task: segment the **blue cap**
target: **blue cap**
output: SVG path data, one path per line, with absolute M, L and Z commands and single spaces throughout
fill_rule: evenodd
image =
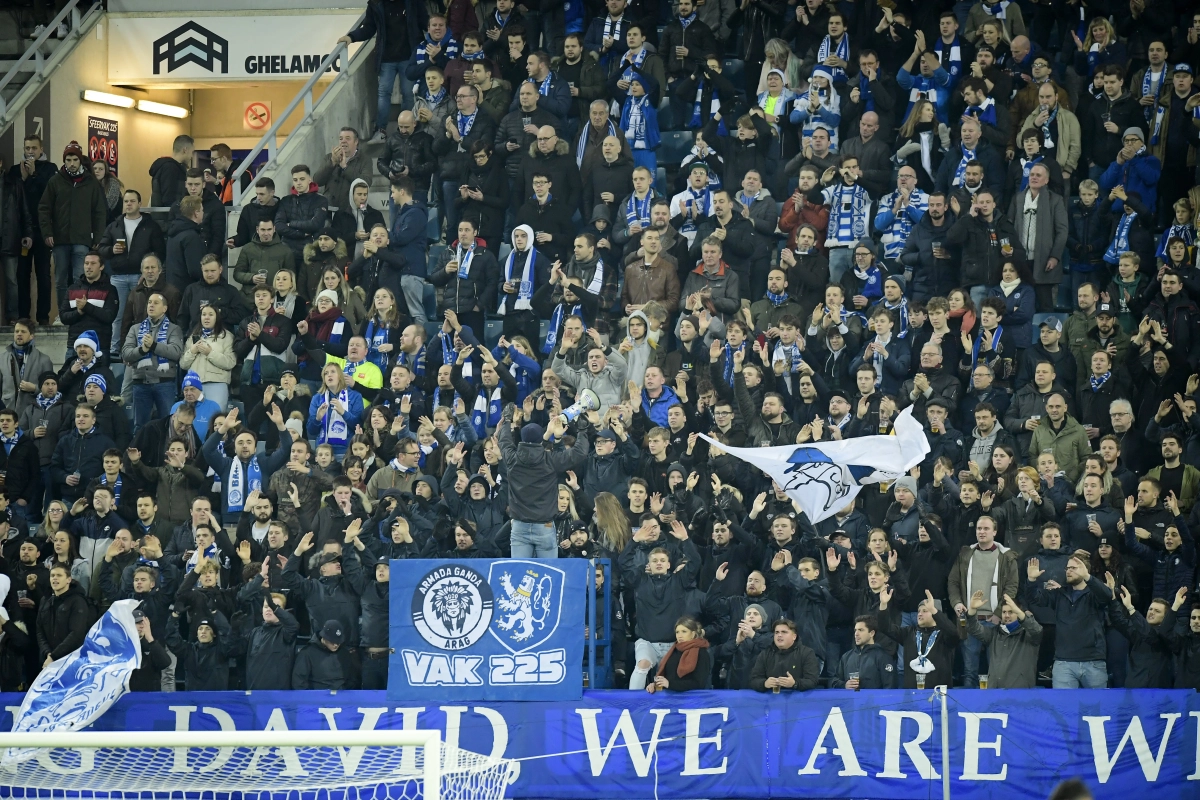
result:
M 86 379 L 84 384 L 85 390 L 88 385 L 96 385 L 100 388 L 102 392 L 106 392 L 107 390 L 106 382 L 102 376 L 98 374 L 91 374 Z
M 189 371 L 183 379 L 182 386 L 185 389 L 190 387 L 198 390 L 203 391 L 202 382 L 199 375 L 194 371 Z

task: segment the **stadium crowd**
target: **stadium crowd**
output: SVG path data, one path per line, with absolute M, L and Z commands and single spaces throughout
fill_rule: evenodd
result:
M 33 136 L 0 185 L 0 240 L 14 340 L 0 354 L 1 585 L 0 690 L 22 690 L 44 665 L 76 648 L 99 610 L 134 597 L 144 656 L 134 690 L 383 688 L 387 677 L 389 560 L 408 558 L 610 558 L 611 631 L 615 683 L 635 690 L 877 688 L 943 683 L 994 688 L 1200 687 L 1200 627 L 1194 531 L 1200 530 L 1200 269 L 1197 265 L 1200 13 L 1175 0 L 911 2 L 573 0 L 552 6 L 458 0 L 434 14 L 421 0 L 369 0 L 365 19 L 345 40 L 373 40 L 380 85 L 373 132 L 344 128 L 321 163 L 292 165 L 285 186 L 260 176 L 233 229 L 225 230 L 235 164 L 229 147 L 216 144 L 203 171 L 186 135 L 150 169 L 151 206 L 172 209 L 165 231 L 124 186 L 72 142 L 56 167 Z M 892 484 L 870 485 L 834 516 L 814 524 L 779 486 L 723 449 L 827 442 L 888 433 L 909 405 L 932 446 L 926 461 Z M 73 344 L 61 371 L 38 346 L 38 328 L 50 324 L 50 260 L 54 260 L 59 317 Z M 586 388 L 600 405 L 579 415 L 572 402 Z M 371 205 L 375 180 L 389 184 L 386 208 Z

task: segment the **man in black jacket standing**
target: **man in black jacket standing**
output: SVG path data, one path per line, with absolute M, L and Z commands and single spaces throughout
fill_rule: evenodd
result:
M 455 96 L 458 112 L 447 115 L 443 131 L 430 132 L 434 139 L 433 152 L 439 162 L 443 198 L 451 198 L 457 195 L 459 186 L 467 180 L 471 167 L 470 147 L 477 141 L 493 143 L 496 133 L 496 125 L 487 113 L 481 113 L 478 105 L 480 97 L 478 88 L 470 84 L 464 84 L 457 89 Z M 440 210 L 447 224 L 447 239 L 458 227 L 456 205 L 452 203 L 443 203 Z
M 0 264 L 3 268 L 5 283 L 4 321 L 9 325 L 22 316 L 20 312 L 19 262 L 23 252 L 30 252 L 34 245 L 34 234 L 33 221 L 35 216 L 25 201 L 25 188 L 18 173 L 3 173 L 5 158 L 0 154 Z M 28 308 L 28 299 L 24 304 Z
M 255 627 L 248 636 L 246 663 L 246 677 L 245 688 L 249 690 L 287 690 L 291 688 L 291 678 L 295 653 L 294 644 L 299 627 L 293 614 L 280 604 L 286 600 L 285 595 L 272 593 L 264 584 L 270 564 L 264 560 L 262 567 L 263 589 L 262 624 Z
M 157 223 L 148 216 L 140 214 L 141 195 L 137 190 L 127 189 L 123 196 L 123 216 L 115 220 L 106 228 L 97 248 L 109 271 L 110 281 L 117 290 L 118 300 L 117 318 L 113 324 L 113 342 L 123 341 L 121 324 L 129 295 L 136 287 L 140 279 L 141 266 L 144 256 L 152 254 L 158 257 L 160 268 L 166 254 L 166 241 L 162 230 Z M 176 287 L 176 293 L 181 292 L 182 287 Z
M 40 473 L 40 455 L 31 434 L 20 431 L 18 427 L 18 416 L 15 409 L 7 408 L 0 411 L 0 485 L 9 504 L 8 509 L 9 520 L 20 531 L 27 530 L 30 520 L 35 521 L 40 512 L 41 493 L 37 491 Z
M 856 691 L 863 689 L 889 689 L 895 686 L 895 662 L 875 641 L 878 622 L 874 616 L 863 615 L 856 618 L 853 631 L 855 647 L 843 653 L 831 684 L 831 688 L 843 688 Z
M 31 273 L 36 269 L 38 294 L 37 320 L 39 325 L 49 325 L 51 291 L 50 274 L 51 250 L 46 244 L 40 228 L 38 209 L 42 195 L 51 178 L 57 173 L 58 167 L 44 155 L 42 139 L 35 134 L 24 138 L 24 159 L 19 163 L 13 165 L 8 174 L 11 181 L 19 181 L 23 187 L 23 201 L 32 225 L 32 244 L 21 258 L 17 273 L 18 304 L 17 319 L 30 317 L 32 291 Z
M 427 6 L 423 3 L 404 0 L 369 0 L 362 23 L 346 35 L 338 39 L 338 43 L 362 42 L 376 36 L 375 58 L 378 75 L 377 105 L 375 119 L 375 132 L 369 143 L 384 142 L 391 109 L 391 95 L 397 78 L 401 79 L 402 101 L 405 108 L 411 107 L 412 83 L 404 77 L 416 47 L 422 40 L 429 21 Z
M 1038 558 L 1031 558 L 1027 564 L 1027 584 L 1031 604 L 1051 608 L 1056 617 L 1055 658 L 1053 668 L 1053 688 L 1107 688 L 1105 613 L 1113 599 L 1113 593 L 1097 578 L 1089 573 L 1089 557 L 1087 551 L 1078 551 L 1067 560 L 1065 587 L 1052 580 L 1042 586 L 1036 584 L 1042 572 Z
M 955 653 L 963 635 L 956 619 L 939 612 L 931 592 L 927 588 L 925 601 L 919 609 L 916 626 L 897 627 L 889 615 L 880 615 L 880 631 L 900 643 L 906 656 L 913 655 L 904 672 L 904 688 L 917 689 L 917 675 L 923 676 L 923 685 L 929 687 L 941 684 L 951 685 L 953 676 L 952 671 Z M 880 612 L 886 611 L 894 590 L 885 585 L 879 594 Z

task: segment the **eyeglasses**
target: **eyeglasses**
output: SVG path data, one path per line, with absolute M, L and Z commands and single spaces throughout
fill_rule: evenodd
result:
M 538 136 L 537 139 L 538 142 L 549 142 L 553 141 L 558 137 L 552 136 L 548 137 L 544 137 Z
M 715 417 L 721 417 L 732 416 L 733 412 L 731 411 L 713 411 Z

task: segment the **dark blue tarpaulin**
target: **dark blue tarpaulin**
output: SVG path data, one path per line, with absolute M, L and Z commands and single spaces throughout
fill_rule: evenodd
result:
M 941 709 L 930 691 L 814 691 L 802 694 L 717 691 L 651 695 L 629 691 L 588 692 L 578 701 L 461 703 L 439 699 L 436 689 L 417 702 L 389 702 L 384 692 L 144 693 L 125 695 L 95 726 L 103 730 L 149 730 L 284 729 L 435 728 L 445 733 L 448 746 L 521 760 L 519 775 L 506 795 L 513 798 L 879 798 L 913 800 L 941 797 Z M 1200 795 L 1197 730 L 1200 725 L 1200 697 L 1181 691 L 950 690 L 948 706 L 952 798 L 1045 798 L 1058 780 L 1081 776 L 1103 797 L 1193 800 Z M 3 695 L 6 730 L 20 696 Z M 163 774 L 163 788 L 186 787 L 186 776 Z

